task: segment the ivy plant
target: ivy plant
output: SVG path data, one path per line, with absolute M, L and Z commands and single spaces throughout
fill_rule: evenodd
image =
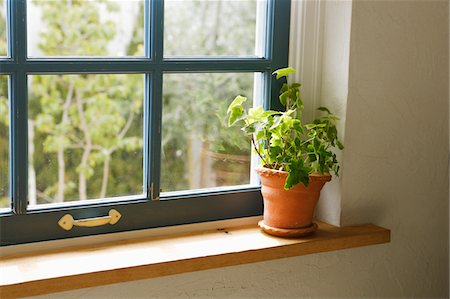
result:
M 300 92 L 301 84 L 297 83 L 290 84 L 286 82 L 282 86 L 279 97 L 280 103 L 285 107 L 285 111 L 264 110 L 262 106 L 254 107 L 247 110 L 242 106 L 248 98 L 238 95 L 229 106 L 227 111 L 228 117 L 228 126 L 240 126 L 243 132 L 250 138 L 263 166 L 272 169 L 286 171 L 288 175 L 284 187 L 287 190 L 300 183 L 308 187 L 309 177 L 312 173 L 325 174 L 332 172 L 337 175 L 339 174 L 339 166 L 334 149 L 344 149 L 338 138 L 336 123 L 339 119 L 327 107 L 319 107 L 318 110 L 321 115 L 310 123 L 302 124 L 302 112 L 304 108 Z M 296 70 L 289 67 L 277 70 L 273 73 L 278 80 L 286 78 Z

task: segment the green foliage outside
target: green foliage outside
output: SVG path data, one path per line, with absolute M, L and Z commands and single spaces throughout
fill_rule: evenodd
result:
M 300 91 L 301 85 L 297 83 L 290 84 L 284 83 L 280 91 L 279 101 L 286 108 L 286 112 L 274 111 L 266 111 L 260 106 L 246 110 L 243 106 L 247 99 L 242 96 L 237 96 L 228 108 L 229 126 L 238 125 L 247 135 L 251 136 L 256 151 L 260 157 L 262 165 L 269 168 L 288 172 L 284 188 L 289 189 L 300 182 L 308 187 L 310 174 L 315 173 L 323 174 L 333 172 L 337 175 L 339 171 L 339 164 L 333 149 L 337 148 L 342 150 L 343 146 L 339 140 L 335 123 L 338 119 L 325 106 L 317 109 L 324 114 L 309 124 L 303 125 L 302 120 L 303 103 Z M 286 77 L 296 71 L 290 67 L 274 71 L 277 79 Z
M 6 25 L 5 2 L 4 0 L 0 0 L 0 56 L 6 56 L 7 52 L 6 37 L 7 28 Z
M 143 190 L 142 115 L 144 75 L 122 74 L 87 74 L 85 75 L 35 75 L 29 77 L 29 139 L 34 131 L 34 140 L 29 140 L 29 146 L 34 142 L 34 153 L 29 155 L 29 162 L 33 168 L 29 173 L 29 184 L 35 180 L 37 203 L 58 202 L 125 195 L 141 194 Z M 34 4 L 42 8 L 42 19 L 46 29 L 42 34 L 39 45 L 42 55 L 50 56 L 87 55 L 97 56 L 106 55 L 108 43 L 115 37 L 117 27 L 114 22 L 101 19 L 99 9 L 101 4 L 110 13 L 118 9 L 114 2 L 104 1 L 91 2 L 85 1 L 36 1 Z M 33 203 L 32 196 L 33 191 L 30 187 L 30 203 Z M 140 49 L 130 44 L 128 48 Z M 33 170 L 36 174 L 33 179 Z
M 164 24 L 165 28 L 164 37 L 164 51 L 166 56 L 194 56 L 255 55 L 255 41 L 257 1 L 263 4 L 264 2 L 259 0 L 231 1 L 225 0 L 206 1 L 202 0 L 165 0 L 165 15 Z
M 164 78 L 161 187 L 163 191 L 184 190 L 214 186 L 248 184 L 250 177 L 250 163 L 238 165 L 225 158 L 207 158 L 214 153 L 249 157 L 251 150 L 249 138 L 241 134 L 238 128 L 230 131 L 224 116 L 232 95 L 238 92 L 251 98 L 253 91 L 253 73 L 210 73 L 206 74 L 167 74 Z M 256 7 L 258 1 L 167 1 L 165 8 L 165 29 L 164 50 L 166 56 L 183 55 L 201 55 L 212 56 L 235 55 L 253 55 L 255 50 Z M 234 179 L 223 182 L 219 178 L 215 181 L 207 181 L 212 175 L 219 177 L 221 173 Z M 194 183 L 192 179 L 201 176 L 201 182 Z M 195 143 L 200 140 L 202 149 L 197 149 Z M 226 165 L 231 165 L 234 171 L 227 172 Z
M 206 156 L 209 151 L 235 155 L 250 156 L 250 139 L 242 135 L 239 129 L 232 131 L 228 130 L 225 117 L 226 108 L 230 102 L 230 96 L 233 90 L 238 90 L 247 95 L 252 95 L 253 74 L 228 74 L 216 73 L 214 74 L 167 74 L 164 79 L 162 150 L 162 168 L 161 187 L 165 191 L 185 190 L 198 187 L 209 187 L 208 183 L 204 182 L 199 185 L 192 184 L 192 176 L 205 176 L 205 181 L 208 176 L 213 175 L 214 169 L 209 169 L 210 173 L 205 173 L 201 166 L 208 162 Z M 250 169 L 240 170 L 231 175 L 238 176 L 240 172 L 245 171 L 246 177 L 229 182 L 233 184 L 244 184 L 249 182 Z M 192 150 L 198 152 L 200 161 L 194 163 Z M 195 150 L 193 143 L 200 140 L 202 148 Z M 193 163 L 200 164 L 192 166 Z M 221 170 L 216 168 L 216 172 Z M 217 182 L 209 182 L 213 184 Z
M 29 204 L 39 204 L 137 194 L 143 193 L 143 108 L 144 74 L 88 74 L 42 75 L 29 75 L 29 120 L 29 156 Z M 162 161 L 161 183 L 164 191 L 184 190 L 194 188 L 190 179 L 198 174 L 198 166 L 192 164 L 195 156 L 199 156 L 198 149 L 193 144 L 201 144 L 201 150 L 236 155 L 250 156 L 250 140 L 237 130 L 229 131 L 224 113 L 229 104 L 230 95 L 237 91 L 251 97 L 253 86 L 253 74 L 218 74 L 164 74 Z M 171 40 L 165 46 L 166 55 L 186 55 L 194 53 L 209 55 L 250 54 L 254 52 L 254 36 L 256 1 L 192 1 L 193 10 L 166 7 L 166 26 L 177 29 L 165 35 Z M 42 10 L 42 32 L 37 46 L 41 56 L 103 56 L 108 54 L 108 46 L 117 35 L 121 25 L 109 18 L 102 17 L 102 13 L 112 15 L 120 9 L 120 2 L 108 1 L 33 1 L 34 5 Z M 0 76 L 0 207 L 9 207 L 8 156 L 7 76 Z M 139 2 L 139 10 L 130 39 L 124 41 L 127 56 L 143 56 L 143 5 Z M 6 47 L 6 32 L 3 9 L 0 13 L 0 55 Z M 248 183 L 249 169 L 244 169 L 244 178 L 231 184 Z M 215 172 L 215 162 L 205 170 Z M 206 18 L 197 18 L 198 12 L 206 13 Z M 187 32 L 175 28 L 190 28 Z M 240 45 L 229 41 L 241 41 Z M 246 9 L 237 9 L 244 4 Z

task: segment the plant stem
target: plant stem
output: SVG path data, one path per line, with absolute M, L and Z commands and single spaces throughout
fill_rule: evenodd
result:
M 261 159 L 264 163 L 264 165 L 268 166 L 267 163 L 260 152 L 257 147 L 254 139 L 254 135 L 252 133 L 251 138 L 251 140 L 255 149 L 255 150 Z
M 310 138 L 302 142 L 301 145 L 303 145 L 315 139 L 314 138 L 313 136 L 312 138 Z

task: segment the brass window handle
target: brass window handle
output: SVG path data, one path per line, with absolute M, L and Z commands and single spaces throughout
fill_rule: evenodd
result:
M 94 227 L 109 224 L 113 225 L 117 223 L 121 218 L 121 214 L 115 209 L 111 209 L 108 216 L 90 218 L 75 220 L 72 215 L 68 214 L 64 215 L 58 222 L 58 225 L 65 230 L 71 230 L 73 226 Z

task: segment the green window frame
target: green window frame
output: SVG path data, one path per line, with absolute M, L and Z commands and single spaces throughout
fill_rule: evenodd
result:
M 272 109 L 281 109 L 275 102 L 281 82 L 277 82 L 271 74 L 274 70 L 286 66 L 288 61 L 290 11 L 291 0 L 267 0 L 265 27 L 265 42 L 264 57 L 175 57 L 165 58 L 163 54 L 164 0 L 145 0 L 145 57 L 105 58 L 90 57 L 84 58 L 28 58 L 27 53 L 27 0 L 6 0 L 8 31 L 8 47 L 9 57 L 0 58 L 0 75 L 7 75 L 9 79 L 9 104 L 10 134 L 9 132 L 11 210 L 0 214 L 0 246 L 126 231 L 262 215 L 262 201 L 259 187 L 246 187 L 210 192 L 160 197 L 161 141 L 162 99 L 163 73 L 229 72 L 260 72 L 262 76 L 264 107 Z M 70 206 L 27 209 L 27 178 L 28 174 L 27 157 L 27 99 L 28 95 L 27 76 L 34 74 L 141 74 L 145 75 L 144 120 L 144 196 L 127 200 L 77 204 Z M 62 230 L 57 224 L 62 216 L 69 213 L 76 219 L 80 219 L 107 215 L 110 209 L 116 209 L 123 215 L 118 224 L 88 228 L 75 228 L 69 231 Z

